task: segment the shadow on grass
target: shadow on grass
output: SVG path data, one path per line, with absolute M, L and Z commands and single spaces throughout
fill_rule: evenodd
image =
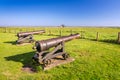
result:
M 4 57 L 7 61 L 11 61 L 20 62 L 23 64 L 23 68 L 30 68 L 32 70 L 30 71 L 36 72 L 35 64 L 34 66 L 33 64 L 32 57 L 33 57 L 35 52 L 27 52 L 29 53 L 25 53 L 11 56 L 5 57 Z
M 102 40 L 97 40 L 99 41 L 97 42 L 102 42 L 114 44 L 120 44 L 116 41 L 118 40 L 112 39 L 106 39 Z M 98 41 L 95 39 L 90 39 L 86 38 L 87 40 L 96 41 Z
M 96 39 L 84 38 L 84 39 L 92 41 L 98 41 Z
M 16 41 L 6 41 L 8 42 L 3 42 L 9 44 L 16 45 Z
M 116 41 L 118 40 L 110 39 L 105 39 L 103 40 L 99 40 L 97 41 L 102 42 L 114 44 L 120 44 Z

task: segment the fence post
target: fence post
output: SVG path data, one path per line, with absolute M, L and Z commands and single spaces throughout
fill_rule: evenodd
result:
M 98 31 L 96 34 L 96 41 L 98 41 L 99 35 Z
M 60 31 L 60 37 L 62 35 L 62 31 L 60 29 L 59 33 Z
M 83 39 L 83 31 L 81 31 L 81 39 Z
M 51 35 L 51 31 L 49 29 L 49 35 Z
M 5 27 L 5 33 L 7 33 L 7 27 Z
M 81 40 L 82 38 L 82 31 L 80 31 L 81 33 Z
M 22 32 L 22 29 L 20 29 L 20 32 Z
M 118 43 L 120 43 L 120 32 L 118 32 Z
M 70 32 L 71 32 L 71 36 L 73 33 L 72 32 L 72 28 Z

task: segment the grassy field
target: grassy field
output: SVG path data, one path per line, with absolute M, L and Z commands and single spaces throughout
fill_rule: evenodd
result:
M 120 80 L 120 44 L 117 44 L 116 40 L 118 35 L 117 35 L 120 30 L 120 28 L 81 28 L 83 27 L 79 28 L 77 27 L 75 28 L 44 28 L 34 28 L 30 27 L 32 28 L 0 28 L 0 80 Z M 46 33 L 41 35 L 34 35 L 34 38 L 37 40 L 49 39 L 50 38 L 57 37 L 59 36 L 59 32 L 60 30 L 62 31 L 62 35 L 69 35 L 71 32 L 72 29 L 72 33 L 80 33 L 81 35 L 81 31 L 84 31 L 83 36 L 84 34 L 84 39 L 76 39 L 65 43 L 66 52 L 70 54 L 71 57 L 75 58 L 75 61 L 71 63 L 65 64 L 51 69 L 47 71 L 43 71 L 39 68 L 41 67 L 37 67 L 38 71 L 37 73 L 31 73 L 25 72 L 21 70 L 23 66 L 30 64 L 32 60 L 31 59 L 35 52 L 32 48 L 34 44 L 30 44 L 22 46 L 17 46 L 15 42 L 17 40 L 16 33 L 20 31 L 28 31 L 37 30 L 40 29 L 45 29 L 46 31 Z M 95 41 L 96 37 L 96 32 L 99 32 L 99 37 L 98 41 Z M 50 30 L 53 35 L 49 35 Z

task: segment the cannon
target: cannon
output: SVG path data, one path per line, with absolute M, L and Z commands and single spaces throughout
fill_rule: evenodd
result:
M 46 66 L 51 64 L 51 59 L 58 57 L 56 56 L 61 56 L 62 59 L 65 60 L 69 57 L 69 53 L 68 55 L 65 51 L 65 47 L 64 46 L 65 42 L 69 41 L 73 39 L 78 38 L 81 36 L 77 33 L 78 34 L 73 34 L 68 36 L 64 36 L 56 38 L 53 38 L 45 40 L 37 41 L 35 42 L 35 46 L 32 48 L 36 49 L 36 52 L 32 59 L 33 59 L 34 62 L 39 64 L 44 65 L 45 68 Z M 53 50 L 49 52 L 50 47 L 51 48 L 53 48 Z
M 33 34 L 38 34 L 45 33 L 45 30 L 39 30 L 37 31 L 25 32 L 23 32 L 17 33 L 18 40 L 17 41 L 18 44 L 25 43 L 30 43 L 35 41 L 33 38 Z

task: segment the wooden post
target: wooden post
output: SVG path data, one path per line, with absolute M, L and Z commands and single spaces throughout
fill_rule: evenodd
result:
M 81 31 L 81 40 L 83 37 L 83 31 Z
M 98 41 L 99 35 L 98 31 L 96 34 L 96 41 Z
M 49 29 L 49 35 L 51 35 L 51 31 Z
M 7 33 L 7 28 L 5 26 L 5 33 Z
M 20 29 L 20 32 L 22 32 L 22 29 Z
M 80 35 L 81 40 L 82 38 L 82 31 L 80 31 L 81 32 Z
M 120 32 L 118 32 L 118 43 L 120 43 Z
M 72 32 L 72 28 L 70 32 L 71 32 L 71 36 L 73 33 Z
M 7 28 L 5 28 L 5 32 L 7 33 Z
M 81 33 L 80 37 L 81 39 L 85 39 L 85 35 L 84 37 L 85 33 L 84 35 L 85 31 L 80 31 Z
M 5 33 L 5 29 L 3 27 L 2 29 L 2 33 Z
M 62 31 L 60 29 L 59 33 L 60 31 L 60 36 L 62 36 Z

